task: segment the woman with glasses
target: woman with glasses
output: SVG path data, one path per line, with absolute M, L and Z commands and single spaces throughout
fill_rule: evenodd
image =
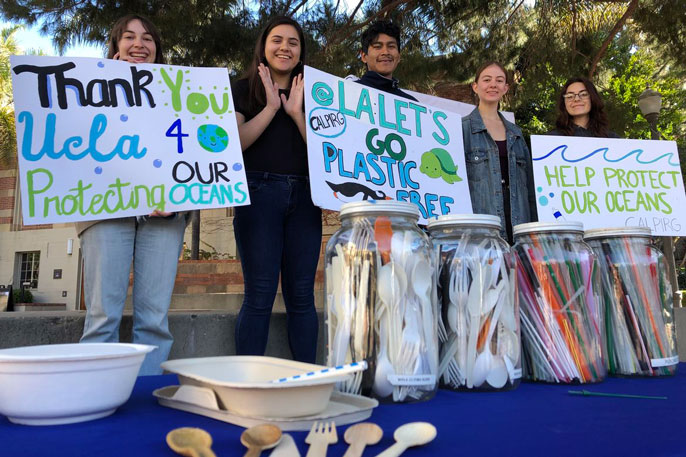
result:
M 620 138 L 617 134 L 609 130 L 607 115 L 604 110 L 604 104 L 592 82 L 584 77 L 576 77 L 568 80 L 563 87 L 558 98 L 558 109 L 559 113 L 556 122 L 556 128 L 548 133 L 549 135 L 612 138 Z

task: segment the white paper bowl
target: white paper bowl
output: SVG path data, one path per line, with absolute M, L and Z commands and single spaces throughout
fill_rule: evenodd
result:
M 0 414 L 6 415 L 11 422 L 30 425 L 49 425 L 75 423 L 104 417 L 111 414 L 129 398 L 145 354 L 153 350 L 155 346 L 119 343 L 85 343 L 77 344 L 41 345 L 0 350 Z
M 336 377 L 319 379 L 315 378 L 295 383 L 272 384 L 268 381 L 326 368 L 322 366 L 278 358 L 257 356 L 225 356 L 174 360 L 165 362 L 161 365 L 163 369 L 178 375 L 181 384 L 200 386 L 212 389 L 218 397 L 221 407 L 233 413 L 248 417 L 277 418 L 288 418 L 319 414 L 326 408 L 336 382 L 348 379 L 350 375 L 343 374 Z

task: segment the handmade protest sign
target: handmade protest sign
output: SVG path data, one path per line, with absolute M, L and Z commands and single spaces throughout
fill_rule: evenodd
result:
M 228 75 L 225 68 L 193 68 L 167 65 L 135 64 L 109 59 L 13 56 L 11 62 L 15 109 L 23 217 L 25 225 L 105 219 L 148 214 L 154 210 L 175 211 L 244 205 L 250 204 Z
M 305 67 L 305 107 L 310 181 L 314 203 L 323 208 L 337 210 L 346 202 L 365 200 L 391 199 L 415 203 L 419 207 L 421 223 L 440 215 L 472 212 L 465 165 L 460 115 L 390 94 L 330 75 L 310 67 Z
M 559 136 L 531 136 L 532 154 L 539 221 L 550 221 L 560 219 L 583 222 L 585 229 L 633 226 L 650 227 L 654 236 L 672 236 L 686 234 L 686 199 L 676 143 L 671 141 L 632 140 Z

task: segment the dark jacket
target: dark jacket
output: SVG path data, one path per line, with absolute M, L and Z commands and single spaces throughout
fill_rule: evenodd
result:
M 398 80 L 394 78 L 389 79 L 373 71 L 368 71 L 362 76 L 363 77 L 355 82 L 395 95 L 415 101 L 418 101 L 414 97 L 406 93 L 398 88 Z
M 503 188 L 498 147 L 488 132 L 477 108 L 467 116 L 462 118 L 462 130 L 468 180 L 473 210 L 474 214 L 488 214 L 500 216 L 502 225 L 501 234 L 506 236 L 503 197 Z M 517 126 L 507 120 L 499 113 L 506 130 L 508 160 L 511 222 L 513 226 L 524 223 L 537 221 L 537 214 L 531 156 L 521 131 Z

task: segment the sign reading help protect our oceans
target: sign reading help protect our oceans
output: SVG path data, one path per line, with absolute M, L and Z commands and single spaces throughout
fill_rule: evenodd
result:
M 250 204 L 228 75 L 225 68 L 191 68 L 167 65 L 135 64 L 107 59 L 13 56 L 11 60 L 24 224 L 35 224 L 93 220 L 148 214 L 156 210 L 170 212 L 184 210 L 235 206 Z
M 558 136 L 531 136 L 538 215 L 540 221 L 566 220 L 583 222 L 585 229 L 631 226 L 650 227 L 654 236 L 673 236 L 686 234 L 686 200 L 676 144 L 672 141 L 631 140 Z
M 305 106 L 310 177 L 314 204 L 323 208 L 337 210 L 346 202 L 390 199 L 415 203 L 420 209 L 420 221 L 425 223 L 430 218 L 449 213 L 472 213 L 464 157 L 461 122 L 459 115 L 336 77 L 309 67 L 305 67 Z

